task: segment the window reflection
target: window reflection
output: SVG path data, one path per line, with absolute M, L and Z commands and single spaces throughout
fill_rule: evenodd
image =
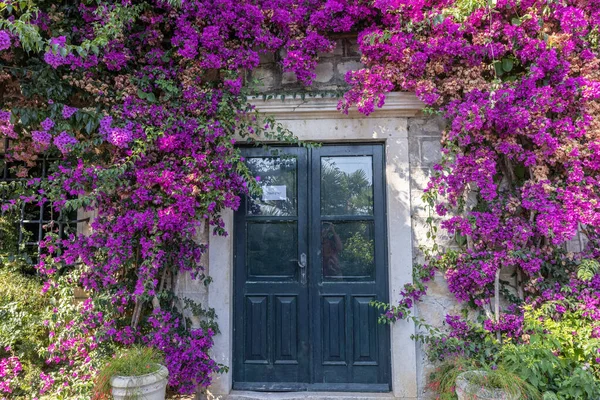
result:
M 297 208 L 297 164 L 295 158 L 264 157 L 257 157 L 247 159 L 247 165 L 253 174 L 260 177 L 260 183 L 264 192 L 260 195 L 255 195 L 248 199 L 248 215 L 261 216 L 295 216 Z
M 372 221 L 362 221 L 358 222 L 323 222 L 321 227 L 322 260 L 323 276 L 327 279 L 342 279 L 348 277 L 356 278 L 361 277 L 373 277 L 374 267 L 374 229 Z
M 371 156 L 354 156 L 352 157 L 321 157 L 321 215 L 373 215 L 373 172 Z
M 248 276 L 282 276 L 291 277 L 295 275 L 296 269 L 296 263 L 290 261 L 297 257 L 297 226 L 296 222 L 283 222 L 279 223 L 267 222 L 253 222 L 247 224 L 247 254 Z

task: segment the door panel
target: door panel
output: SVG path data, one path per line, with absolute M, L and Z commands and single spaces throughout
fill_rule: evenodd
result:
M 297 340 L 298 336 L 298 307 L 297 296 L 277 296 L 275 300 L 276 301 L 275 308 L 275 364 L 298 364 L 298 344 Z
M 322 307 L 321 318 L 324 322 L 322 330 L 322 363 L 328 365 L 347 365 L 346 352 L 346 325 L 345 296 L 324 296 L 322 299 Z
M 288 390 L 300 388 L 309 382 L 310 364 L 308 314 L 308 288 L 301 278 L 298 262 L 302 253 L 307 254 L 307 174 L 307 154 L 305 149 L 285 148 L 276 156 L 266 153 L 261 149 L 248 149 L 245 153 L 250 170 L 260 178 L 265 189 L 262 195 L 244 199 L 235 217 L 235 266 L 234 284 L 235 288 L 234 331 L 234 380 L 241 389 L 254 388 L 262 390 Z M 250 382 L 250 388 L 243 385 Z
M 267 320 L 268 300 L 268 296 L 246 296 L 246 318 L 249 328 L 246 334 L 246 354 L 245 361 L 249 363 L 266 364 L 268 361 L 268 324 Z
M 302 148 L 279 148 L 276 156 L 259 149 L 244 149 L 247 163 L 253 174 L 260 177 L 263 194 L 244 199 L 235 219 L 235 247 L 234 388 L 245 390 L 326 390 L 389 391 L 389 333 L 387 327 L 377 323 L 378 311 L 369 304 L 373 300 L 387 300 L 387 269 L 386 265 L 383 166 L 383 149 L 381 145 L 354 145 L 350 146 L 324 146 L 307 150 Z
M 387 299 L 387 273 L 385 251 L 385 221 L 383 192 L 383 148 L 379 145 L 358 145 L 354 146 L 324 146 L 312 150 L 310 161 L 312 182 L 321 182 L 317 185 L 312 183 L 310 229 L 310 265 L 321 266 L 309 270 L 311 306 L 322 305 L 321 318 L 312 319 L 312 337 L 323 336 L 321 340 L 313 340 L 313 383 L 333 387 L 338 384 L 363 384 L 363 390 L 379 390 L 389 385 L 389 338 L 387 327 L 377 323 L 377 311 L 368 303 L 374 299 Z M 344 348 L 335 362 L 319 355 L 331 355 L 333 341 L 338 345 L 334 349 Z M 335 298 L 335 318 L 331 310 Z M 339 336 L 334 341 L 332 332 Z
M 353 313 L 354 329 L 353 336 L 354 352 L 353 365 L 377 365 L 377 331 L 375 328 L 377 323 L 376 310 L 369 304 L 376 296 L 355 296 L 353 299 Z

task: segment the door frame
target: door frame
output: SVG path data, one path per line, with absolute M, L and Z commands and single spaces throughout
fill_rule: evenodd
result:
M 337 144 L 372 141 L 384 143 L 385 147 L 386 210 L 387 214 L 389 293 L 392 301 L 397 298 L 404 284 L 412 282 L 413 252 L 413 224 L 411 218 L 411 165 L 409 161 L 408 118 L 417 116 L 424 106 L 411 93 L 391 93 L 386 96 L 386 104 L 384 110 L 377 110 L 368 117 L 352 111 L 347 115 L 341 115 L 337 109 L 338 98 L 312 98 L 304 100 L 288 96 L 284 99 L 250 100 L 259 112 L 273 116 L 301 140 Z M 221 333 L 214 337 L 214 345 L 211 353 L 217 362 L 231 367 L 233 358 L 233 236 L 211 236 L 207 233 L 210 246 L 204 264 L 209 267 L 207 273 L 212 277 L 212 283 L 207 290 L 203 285 L 188 284 L 180 292 L 185 295 L 197 297 L 216 312 Z M 419 385 L 418 372 L 422 370 L 417 346 L 411 337 L 416 331 L 415 323 L 407 321 L 399 321 L 391 326 L 391 376 L 393 396 L 399 398 L 417 398 Z M 214 376 L 212 383 L 207 390 L 214 396 L 226 396 L 232 391 L 232 370 Z M 224 210 L 222 214 L 226 231 L 232 232 L 234 211 Z

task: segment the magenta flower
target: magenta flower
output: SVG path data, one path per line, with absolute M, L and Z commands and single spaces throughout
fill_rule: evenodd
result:
M 47 148 L 52 142 L 52 135 L 46 131 L 33 131 L 32 133 L 32 137 L 33 141 L 38 143 L 42 145 L 43 147 Z
M 78 111 L 78 108 L 67 106 L 65 104 L 64 108 L 63 106 L 62 115 L 64 119 L 68 119 Z
M 46 131 L 46 132 L 52 129 L 55 125 L 54 121 L 49 118 L 47 118 L 43 121 L 42 121 L 41 125 L 44 131 Z
M 0 31 L 0 51 L 4 50 L 9 49 L 11 45 L 11 41 L 10 36 L 7 31 L 1 30 Z
M 53 142 L 57 147 L 63 154 L 68 154 L 71 150 L 72 146 L 77 143 L 78 143 L 77 139 L 76 139 L 65 131 L 63 131 L 56 137 L 55 137 Z

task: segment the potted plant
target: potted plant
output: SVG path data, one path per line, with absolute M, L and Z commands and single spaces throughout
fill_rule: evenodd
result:
M 482 370 L 476 370 L 463 372 L 456 377 L 456 393 L 459 400 L 519 400 L 524 398 L 520 383 L 517 378 L 513 375 L 504 371 L 480 369 Z
M 134 347 L 124 351 L 110 360 L 99 373 L 97 379 L 96 391 L 97 397 L 105 397 L 111 394 L 115 400 L 128 399 L 165 400 L 168 377 L 168 369 L 162 363 L 162 356 L 154 349 L 150 347 Z
M 458 358 L 442 362 L 431 376 L 429 387 L 438 393 L 438 399 L 443 400 L 507 400 L 540 399 L 541 397 L 538 391 L 514 373 L 500 367 L 491 368 L 468 359 Z

